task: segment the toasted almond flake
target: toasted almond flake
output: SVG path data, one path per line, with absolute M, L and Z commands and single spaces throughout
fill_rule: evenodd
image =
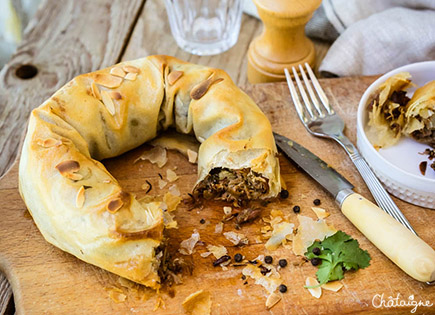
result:
M 181 196 L 181 193 L 177 185 L 175 184 L 174 184 L 170 186 L 168 190 L 172 195 L 177 196 Z
M 326 221 L 320 219 L 316 221 L 308 217 L 304 216 L 298 215 L 299 226 L 298 227 L 297 233 L 293 238 L 293 252 L 297 255 L 304 255 L 307 249 L 316 239 L 321 241 L 328 236 L 332 235 L 336 232 L 335 228 L 326 224 Z
M 179 252 L 184 255 L 190 255 L 193 253 L 194 249 L 195 246 L 200 239 L 200 235 L 196 229 L 195 228 L 190 238 L 182 241 L 180 244 Z
M 137 77 L 137 73 L 127 73 L 124 78 L 127 80 L 131 81 L 135 81 Z
M 217 259 L 221 258 L 222 256 L 227 255 L 228 251 L 227 250 L 224 246 L 221 245 L 217 246 L 213 245 L 209 244 L 211 245 L 207 245 L 207 250 L 212 253 L 215 257 Z
M 182 71 L 178 71 L 176 70 L 169 73 L 169 74 L 167 78 L 168 80 L 169 85 L 173 85 L 184 73 Z
M 161 179 L 159 179 L 158 184 L 159 184 L 159 188 L 162 189 L 169 183 Z
M 109 93 L 110 92 L 104 91 L 101 92 L 102 97 L 102 101 L 104 104 L 109 113 L 113 116 L 116 113 L 115 106 L 111 97 Z
M 111 213 L 115 213 L 120 209 L 121 209 L 124 203 L 123 202 L 120 198 L 114 198 L 116 199 L 113 199 L 107 204 L 106 209 Z
M 175 181 L 179 178 L 176 173 L 172 170 L 171 169 L 167 169 L 166 174 L 167 172 L 167 176 L 166 176 L 168 181 L 170 182 L 174 182 Z
M 225 215 L 230 215 L 232 211 L 232 208 L 230 207 L 225 206 L 224 208 L 223 206 L 223 208 Z
M 204 258 L 205 258 L 211 255 L 213 253 L 209 252 L 203 252 L 205 253 L 201 253 L 200 256 Z
M 197 161 L 198 153 L 189 149 L 187 150 L 188 160 L 188 161 L 193 164 L 195 164 Z
M 81 186 L 78 191 L 76 197 L 76 207 L 78 208 L 82 208 L 84 204 L 85 200 L 85 190 L 84 186 Z
M 210 292 L 202 290 L 199 290 L 194 293 L 190 294 L 182 303 L 182 305 L 186 313 L 193 315 L 209 315 L 211 312 L 211 306 L 212 304 Z
M 281 296 L 275 293 L 271 293 L 268 297 L 266 301 L 266 307 L 268 310 L 270 309 L 274 306 L 281 300 Z
M 110 71 L 110 75 L 111 74 L 115 76 L 123 78 L 126 74 L 124 70 L 120 67 L 116 66 L 117 67 L 113 67 Z
M 110 288 L 109 291 L 109 297 L 116 303 L 121 303 L 125 301 L 127 296 L 125 295 L 121 289 L 115 288 Z
M 55 167 L 61 174 L 66 173 L 71 173 L 76 172 L 80 170 L 80 165 L 78 161 L 72 160 L 65 160 L 67 161 L 63 161 L 57 164 Z
M 223 80 L 223 78 L 214 79 L 214 74 L 212 74 L 209 78 L 198 84 L 193 87 L 190 93 L 191 98 L 194 100 L 198 100 L 204 96 L 212 85 L 217 83 Z
M 248 238 L 243 234 L 239 233 L 231 232 L 225 232 L 223 234 L 227 240 L 228 240 L 237 246 L 243 245 L 247 245 L 249 242 Z
M 111 181 L 110 179 L 106 179 L 101 182 L 108 184 L 112 182 Z
M 95 98 L 99 99 L 97 100 L 102 100 L 101 94 L 99 89 L 97 85 L 96 86 L 95 82 L 92 82 L 91 86 L 92 92 Z
M 311 209 L 315 212 L 316 216 L 320 219 L 323 219 L 329 216 L 331 214 L 325 210 L 325 209 L 317 207 L 311 207 Z
M 123 68 L 124 71 L 128 73 L 139 73 L 139 69 L 136 67 L 129 65 L 124 65 Z
M 152 164 L 156 164 L 160 168 L 164 166 L 167 162 L 168 161 L 166 149 L 163 148 L 159 146 L 156 146 L 151 149 L 146 151 L 133 162 L 135 163 L 140 160 L 147 160 L 151 162 Z
M 43 139 L 38 138 L 36 141 L 36 143 L 40 146 L 47 148 L 48 148 L 61 145 L 62 143 L 62 141 L 58 139 L 51 138 Z
M 312 296 L 313 296 L 318 299 L 320 298 L 322 294 L 322 290 L 320 286 L 319 287 L 313 288 L 308 288 L 308 290 Z M 318 280 L 312 277 L 307 277 L 306 280 L 306 286 L 310 287 L 313 286 L 317 286 L 319 285 Z
M 98 73 L 95 77 L 95 83 L 96 83 L 105 87 L 110 88 L 116 88 L 120 86 L 122 84 L 123 80 L 121 77 L 114 76 L 110 74 L 106 74 Z
M 337 281 L 332 281 L 334 282 L 329 282 L 325 284 L 321 285 L 321 289 L 322 288 L 326 290 L 337 292 L 343 287 L 343 284 L 341 282 Z
M 223 226 L 224 226 L 223 222 L 220 222 L 216 224 L 215 229 L 215 233 L 217 234 L 221 234 L 223 231 Z
M 118 100 L 122 99 L 122 96 L 120 92 L 118 91 L 110 91 L 109 94 L 111 98 L 115 100 Z

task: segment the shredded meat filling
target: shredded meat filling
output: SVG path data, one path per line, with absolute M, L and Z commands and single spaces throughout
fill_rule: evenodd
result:
M 222 200 L 230 202 L 234 202 L 241 206 L 246 204 L 247 201 L 259 199 L 262 195 L 267 194 L 269 190 L 268 179 L 253 171 L 249 168 L 235 170 L 231 170 L 226 168 L 215 168 L 207 176 L 195 189 L 195 195 L 208 199 Z

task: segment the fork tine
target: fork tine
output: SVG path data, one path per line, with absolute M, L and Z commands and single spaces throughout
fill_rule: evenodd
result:
M 306 87 L 309 95 L 310 95 L 311 100 L 320 116 L 320 117 L 324 117 L 325 116 L 322 110 L 318 101 L 315 93 L 312 88 L 311 84 L 308 79 L 306 74 L 302 66 L 303 65 L 299 65 L 299 69 Z
M 304 124 L 308 122 L 308 120 L 305 115 L 305 113 L 303 107 L 301 103 L 295 87 L 291 77 L 287 68 L 284 69 L 284 70 L 287 82 L 291 95 L 294 104 L 297 112 L 300 119 Z
M 305 105 L 305 107 L 311 117 L 311 119 L 315 119 L 315 116 L 313 112 L 313 109 L 307 95 L 303 86 L 300 80 L 295 67 L 292 67 L 293 74 L 299 89 L 299 91 L 301 95 Z
M 305 66 L 312 82 L 319 97 L 319 98 L 329 114 L 333 114 L 334 112 L 332 108 L 330 107 L 328 98 L 326 96 L 316 77 L 308 63 L 305 63 Z

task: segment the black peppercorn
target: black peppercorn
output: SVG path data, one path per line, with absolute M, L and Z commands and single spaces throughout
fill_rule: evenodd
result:
M 316 199 L 313 201 L 314 205 L 319 206 L 321 203 L 322 202 L 318 199 Z
M 279 291 L 282 293 L 288 292 L 287 291 L 287 286 L 283 284 L 282 283 L 279 287 Z
M 283 189 L 282 191 L 281 189 L 280 196 L 282 199 L 287 199 L 289 197 L 289 193 L 288 190 Z
M 300 207 L 296 205 L 296 206 L 293 207 L 294 214 L 295 213 L 299 213 L 301 209 L 300 208 Z
M 282 269 L 283 268 L 287 266 L 287 260 L 285 259 L 280 259 L 279 261 L 279 265 Z
M 311 261 L 312 265 L 315 266 L 319 265 L 321 263 L 321 259 L 317 258 L 312 258 Z
M 264 263 L 271 264 L 273 262 L 273 258 L 270 256 L 265 256 L 264 261 L 266 262 Z
M 235 262 L 239 263 L 240 262 L 243 260 L 243 256 L 239 253 L 236 253 L 234 257 Z
M 204 224 L 206 222 L 205 219 L 202 218 L 200 221 L 200 224 Z
M 313 254 L 318 255 L 322 254 L 321 253 L 321 252 L 320 248 L 316 247 L 315 246 L 312 250 Z

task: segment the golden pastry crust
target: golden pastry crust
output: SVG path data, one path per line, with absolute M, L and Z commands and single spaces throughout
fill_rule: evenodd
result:
M 142 203 L 123 190 L 118 183 L 98 160 L 119 155 L 152 139 L 161 131 L 171 127 L 184 134 L 194 134 L 201 144 L 198 156 L 198 185 L 214 168 L 240 169 L 249 168 L 267 179 L 268 190 L 260 198 L 276 197 L 281 189 L 277 154 L 270 123 L 253 101 L 235 85 L 224 71 L 187 63 L 168 56 L 152 56 L 145 58 L 121 63 L 108 68 L 76 77 L 59 90 L 41 106 L 32 111 L 20 161 L 19 174 L 20 192 L 39 229 L 47 241 L 85 261 L 142 284 L 155 288 L 159 287 L 158 269 L 159 261 L 155 256 L 155 250 L 161 242 L 163 231 L 162 211 L 158 202 Z

